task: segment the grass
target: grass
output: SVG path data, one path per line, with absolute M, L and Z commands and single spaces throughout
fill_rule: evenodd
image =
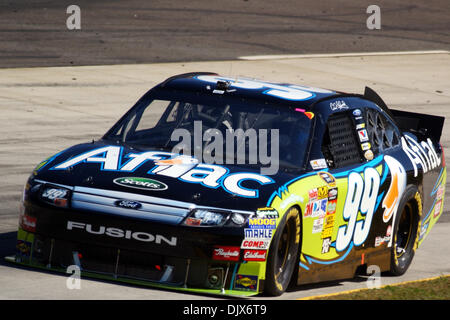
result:
M 412 282 L 403 284 L 382 286 L 381 288 L 375 289 L 365 289 L 353 292 L 346 293 L 326 296 L 316 298 L 316 300 L 450 300 L 450 275 L 448 275 L 428 280 Z

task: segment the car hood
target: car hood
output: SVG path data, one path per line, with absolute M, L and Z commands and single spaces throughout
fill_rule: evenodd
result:
M 274 175 L 267 176 L 261 174 L 259 169 L 235 165 L 215 165 L 199 163 L 191 157 L 176 155 L 167 151 L 149 150 L 141 150 L 119 144 L 112 144 L 102 140 L 97 142 L 81 144 L 67 149 L 41 162 L 35 169 L 33 173 L 34 179 L 74 187 L 138 194 L 164 199 L 191 203 L 202 206 L 209 206 L 239 210 L 254 210 L 266 206 L 270 198 L 283 185 L 299 175 L 280 171 Z

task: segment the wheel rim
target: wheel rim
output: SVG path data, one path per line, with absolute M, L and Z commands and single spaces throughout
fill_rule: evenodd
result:
M 396 236 L 396 252 L 397 258 L 399 258 L 406 253 L 411 238 L 412 232 L 412 209 L 411 204 L 408 203 L 405 207 L 401 214 L 399 222 L 398 230 Z
M 279 242 L 277 250 L 276 269 L 276 277 L 278 277 L 283 271 L 287 265 L 289 255 L 292 230 L 292 229 L 289 223 L 286 223 L 285 227 L 284 228 Z

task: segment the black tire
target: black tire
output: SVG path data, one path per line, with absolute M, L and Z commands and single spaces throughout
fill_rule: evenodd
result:
M 266 279 L 264 287 L 264 291 L 267 295 L 274 296 L 279 296 L 286 290 L 289 285 L 298 260 L 298 253 L 300 246 L 300 213 L 298 208 L 292 206 L 284 216 L 280 222 L 270 245 L 266 270 Z
M 391 263 L 390 274 L 396 276 L 403 275 L 409 267 L 413 259 L 415 253 L 416 245 L 418 238 L 418 232 L 420 216 L 419 216 L 421 201 L 417 201 L 415 198 L 418 191 L 416 186 L 408 186 L 405 191 L 399 205 L 392 234 Z

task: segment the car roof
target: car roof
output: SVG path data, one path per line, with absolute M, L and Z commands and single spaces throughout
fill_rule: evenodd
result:
M 233 97 L 257 100 L 264 103 L 273 103 L 298 107 L 302 107 L 308 109 L 316 102 L 325 98 L 339 96 L 344 93 L 325 89 L 286 83 L 276 83 L 253 79 L 237 77 L 237 78 L 226 77 L 212 72 L 196 72 L 177 75 L 169 78 L 154 89 L 161 88 L 187 92 L 217 94 Z M 224 83 L 228 83 L 226 89 L 223 89 Z

